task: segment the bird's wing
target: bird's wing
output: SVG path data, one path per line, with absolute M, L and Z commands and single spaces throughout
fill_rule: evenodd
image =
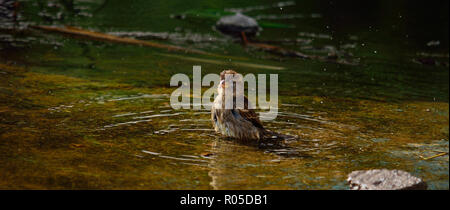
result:
M 250 122 L 256 127 L 264 129 L 264 128 L 260 120 L 258 115 L 253 109 L 249 109 L 249 103 L 247 97 L 244 96 L 244 109 L 238 109 L 240 115 L 246 120 Z

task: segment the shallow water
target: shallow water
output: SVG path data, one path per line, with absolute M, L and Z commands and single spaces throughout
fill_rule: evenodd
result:
M 240 1 L 193 1 L 188 5 L 183 1 L 120 1 L 104 0 L 75 1 L 74 5 L 61 1 L 21 1 L 15 19 L 10 4 L 0 8 L 0 148 L 0 189 L 348 189 L 345 176 L 352 171 L 377 168 L 402 169 L 424 179 L 431 189 L 449 189 L 448 154 L 428 160 L 423 159 L 449 150 L 448 58 L 448 3 L 419 3 L 382 1 L 365 6 L 346 3 L 331 3 L 324 1 L 299 2 L 253 1 L 244 4 Z M 169 87 L 170 77 L 178 72 L 192 75 L 192 65 L 202 65 L 202 74 L 219 73 L 222 69 L 233 68 L 242 73 L 279 73 L 280 106 L 277 120 L 263 122 L 267 128 L 284 134 L 297 135 L 299 139 L 276 144 L 259 144 L 237 142 L 214 134 L 207 110 L 173 110 L 169 104 L 169 96 L 174 89 Z M 338 60 L 325 61 L 283 57 L 251 48 L 244 48 L 236 41 L 215 31 L 212 27 L 219 16 L 239 10 L 259 21 L 263 30 L 255 40 L 313 55 L 338 54 Z M 199 49 L 224 57 L 168 52 L 164 50 L 81 39 L 30 29 L 28 25 L 69 25 L 115 35 Z M 420 12 L 424 6 L 437 11 L 431 16 Z

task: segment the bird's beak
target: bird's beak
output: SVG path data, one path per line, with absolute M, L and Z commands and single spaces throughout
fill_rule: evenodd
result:
M 225 88 L 225 80 L 221 80 L 219 86 L 219 87 L 224 88 Z

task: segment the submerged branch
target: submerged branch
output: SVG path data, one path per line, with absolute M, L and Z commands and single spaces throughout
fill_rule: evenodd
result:
M 430 157 L 426 157 L 426 158 L 422 156 L 419 157 L 424 160 L 428 160 L 438 157 L 450 154 L 447 152 L 443 152 L 441 153 Z
M 317 60 L 322 62 L 326 62 L 342 64 L 351 65 L 356 65 L 358 64 L 344 59 L 339 59 L 339 57 L 335 54 L 331 54 L 327 56 L 309 55 L 296 51 L 287 49 L 280 47 L 263 43 L 256 43 L 252 42 L 244 41 L 244 45 L 247 46 L 260 50 L 281 56 L 288 57 L 293 57 L 305 59 Z
M 214 55 L 200 50 L 190 49 L 178 46 L 163 44 L 148 41 L 138 40 L 130 38 L 125 38 L 92 31 L 85 30 L 73 27 L 64 27 L 66 28 L 47 26 L 30 26 L 33 28 L 46 31 L 59 33 L 76 36 L 95 40 L 112 42 L 136 45 L 157 48 L 166 49 L 170 51 L 180 51 L 188 53 L 192 53 L 206 55 Z

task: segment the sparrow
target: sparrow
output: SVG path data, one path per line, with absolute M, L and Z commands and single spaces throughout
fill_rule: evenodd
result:
M 226 75 L 238 75 L 238 73 L 233 70 L 223 70 L 220 75 L 220 83 L 218 87 L 218 94 L 215 99 L 211 108 L 211 120 L 215 131 L 227 137 L 230 137 L 242 140 L 253 140 L 276 139 L 284 138 L 289 136 L 276 133 L 265 129 L 257 114 L 254 109 L 250 109 L 251 105 L 250 102 L 243 92 L 239 92 L 238 90 L 233 90 L 233 107 L 230 109 L 225 109 L 226 100 L 225 91 L 230 82 L 236 82 L 236 85 L 243 85 L 243 81 L 240 79 L 239 80 L 227 81 Z M 236 96 L 244 97 L 244 107 L 236 107 Z M 236 77 L 241 78 L 243 77 Z

